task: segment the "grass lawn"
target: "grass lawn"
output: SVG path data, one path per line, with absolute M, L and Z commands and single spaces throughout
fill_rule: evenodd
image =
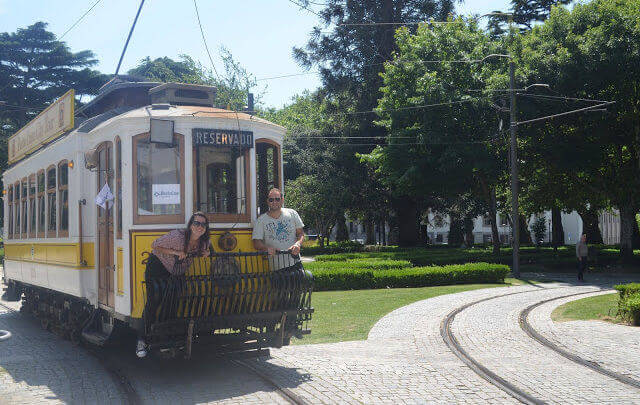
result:
M 615 293 L 585 298 L 566 303 L 556 308 L 551 315 L 552 320 L 559 322 L 577 320 L 603 320 L 617 323 L 622 322 L 616 316 L 619 295 Z
M 414 302 L 442 295 L 484 288 L 510 286 L 523 284 L 525 281 L 507 278 L 504 284 L 479 284 L 410 288 L 380 289 L 372 290 L 328 291 L 312 293 L 312 305 L 315 309 L 311 323 L 311 334 L 305 336 L 302 340 L 292 339 L 292 344 L 328 343 L 355 340 L 365 340 L 370 330 L 377 321 L 385 315 L 398 308 Z

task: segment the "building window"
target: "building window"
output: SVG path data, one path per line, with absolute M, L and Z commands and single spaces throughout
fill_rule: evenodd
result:
M 181 135 L 174 134 L 174 145 L 168 145 L 149 142 L 149 134 L 143 134 L 133 137 L 134 175 L 135 180 L 134 193 L 134 224 L 164 223 L 184 223 L 184 141 Z
M 31 238 L 36 237 L 36 192 L 36 177 L 34 173 L 29 177 L 28 184 L 28 209 L 29 225 L 29 229 L 28 233 Z
M 13 238 L 13 185 L 9 185 L 7 195 L 7 202 L 8 200 L 7 208 L 7 224 L 8 226 L 7 235 L 9 239 Z
M 483 217 L 483 227 L 490 227 L 491 225 L 491 220 L 490 216 L 486 215 L 484 216 Z
M 500 226 L 507 226 L 509 225 L 507 215 L 501 214 L 499 215 L 500 221 Z
M 247 214 L 247 196 L 248 150 L 235 147 L 219 147 L 200 145 L 194 149 L 196 164 L 196 175 L 197 183 L 196 192 L 197 210 L 207 213 L 210 221 L 229 221 L 236 222 L 249 220 Z
M 56 166 L 52 166 L 47 169 L 46 179 L 47 191 L 48 221 L 47 228 L 47 237 L 57 237 L 57 225 L 56 182 Z
M 45 173 L 42 169 L 37 176 L 37 234 L 39 238 L 45 237 L 46 223 L 46 216 L 45 193 Z
M 265 139 L 258 139 L 255 144 L 256 150 L 256 176 L 257 210 L 258 215 L 269 210 L 267 205 L 268 191 L 272 188 L 281 188 L 280 155 L 280 146 L 273 141 Z
M 21 238 L 27 238 L 28 236 L 27 232 L 28 226 L 28 215 L 27 217 L 28 211 L 27 207 L 28 201 L 28 191 L 27 180 L 26 178 L 21 181 Z
M 59 221 L 59 230 L 58 237 L 68 236 L 69 231 L 69 227 L 68 186 L 69 180 L 68 171 L 69 169 L 67 160 L 58 163 L 58 191 L 59 213 L 60 216 Z
M 119 137 L 116 137 L 115 144 L 116 174 L 116 197 L 115 195 L 116 203 L 116 236 L 118 239 L 122 239 L 122 172 L 121 144 L 121 142 Z

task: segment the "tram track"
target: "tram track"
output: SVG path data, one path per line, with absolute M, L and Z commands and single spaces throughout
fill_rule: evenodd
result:
M 84 346 L 84 348 L 88 354 L 97 359 L 100 364 L 109 375 L 113 381 L 120 390 L 125 400 L 125 403 L 129 405 L 137 405 L 142 404 L 141 399 L 126 375 L 108 359 L 106 357 L 104 353 L 101 353 L 97 350 L 90 347 Z M 1 302 L 0 301 L 0 306 L 15 314 L 22 315 L 20 311 L 13 308 Z
M 547 303 L 565 298 L 594 293 L 592 292 L 582 292 L 549 299 L 530 305 L 522 311 L 519 316 L 519 323 L 521 328 L 533 339 L 537 341 L 544 346 L 556 352 L 566 358 L 576 363 L 589 368 L 601 374 L 616 380 L 627 385 L 640 389 L 640 381 L 622 374 L 603 367 L 596 362 L 585 359 L 564 349 L 558 345 L 554 344 L 540 333 L 535 330 L 528 321 L 529 314 L 536 308 Z
M 488 301 L 509 296 L 533 292 L 537 290 L 528 290 L 519 292 L 498 295 L 471 302 L 455 309 L 446 316 L 441 323 L 440 331 L 443 339 L 451 351 L 479 376 L 496 386 L 524 404 L 546 404 L 546 402 L 517 387 L 490 370 L 471 356 L 467 352 L 460 344 L 450 328 L 456 316 L 461 312 L 475 305 Z M 587 360 L 565 350 L 551 342 L 534 329 L 528 321 L 529 314 L 536 308 L 549 302 L 569 297 L 597 293 L 599 290 L 594 290 L 560 296 L 537 302 L 520 311 L 518 319 L 520 327 L 529 337 L 566 358 L 576 363 L 627 385 L 640 389 L 640 381 L 634 379 L 622 374 L 607 369 L 592 361 Z M 553 288 L 543 288 L 544 290 L 561 289 L 567 287 L 555 287 Z
M 279 384 L 272 378 L 268 374 L 261 371 L 252 365 L 246 360 L 242 360 L 234 359 L 235 360 L 230 360 L 232 363 L 250 371 L 257 376 L 266 383 L 274 387 L 280 396 L 288 401 L 292 404 L 299 405 L 308 405 L 309 403 L 299 396 L 288 389 L 284 387 Z

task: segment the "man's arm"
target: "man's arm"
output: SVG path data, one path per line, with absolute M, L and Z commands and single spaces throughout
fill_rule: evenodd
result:
M 296 242 L 291 246 L 290 251 L 291 249 L 291 254 L 295 255 L 299 255 L 301 247 L 305 237 L 303 228 L 296 228 Z
M 268 247 L 263 241 L 263 240 L 258 239 L 254 239 L 252 240 L 254 248 L 259 251 L 267 251 L 270 255 L 274 255 L 275 253 L 275 249 L 273 248 Z

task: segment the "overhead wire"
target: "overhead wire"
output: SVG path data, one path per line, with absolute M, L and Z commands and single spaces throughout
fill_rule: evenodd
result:
M 63 39 L 68 33 L 82 21 L 102 0 L 97 0 L 88 10 L 71 25 L 58 39 L 59 41 Z
M 201 22 L 198 9 L 197 2 L 196 0 L 193 0 L 194 5 L 196 13 L 197 19 L 205 49 L 207 53 L 214 73 L 217 79 L 220 81 L 220 78 L 213 62 L 213 59 L 209 50 L 206 39 Z

